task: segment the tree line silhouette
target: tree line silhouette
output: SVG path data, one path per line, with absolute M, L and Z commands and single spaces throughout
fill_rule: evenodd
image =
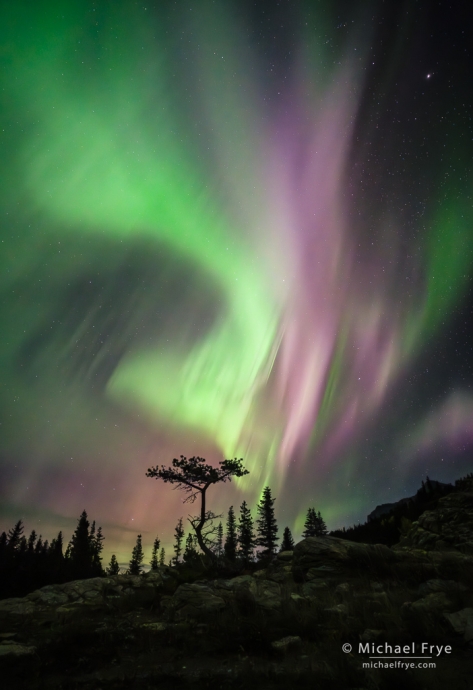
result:
M 124 572 L 135 575 L 141 574 L 145 568 L 145 558 L 142 535 L 138 535 L 127 568 L 121 568 L 114 553 L 107 567 L 103 568 L 102 555 L 104 538 L 101 527 L 96 528 L 95 521 L 90 522 L 85 509 L 79 517 L 77 527 L 65 549 L 62 530 L 50 543 L 33 530 L 29 536 L 25 536 L 23 523 L 20 519 L 9 531 L 0 534 L 0 598 L 22 596 L 43 586 L 51 584 L 59 584 L 73 580 L 114 575 Z M 260 564 L 274 556 L 278 549 L 278 528 L 274 510 L 275 499 L 269 487 L 265 487 L 256 509 L 256 522 L 246 501 L 241 504 L 237 518 L 233 506 L 229 507 L 225 527 L 220 520 L 215 530 L 207 524 L 206 539 L 207 547 L 221 564 L 230 563 L 245 566 Z M 201 561 L 204 554 L 200 548 L 195 533 L 189 532 L 186 536 L 181 516 L 174 530 L 173 557 L 166 562 L 165 550 L 157 536 L 153 543 L 149 568 L 153 571 L 165 565 L 173 566 L 186 565 L 191 567 Z M 321 514 L 309 507 L 302 537 L 327 534 L 327 529 Z M 290 528 L 285 526 L 279 551 L 293 550 L 294 542 Z
M 197 516 L 187 518 L 192 529 L 186 536 L 182 516 L 174 529 L 173 555 L 168 562 L 169 566 L 204 564 L 205 559 L 214 564 L 227 564 L 242 567 L 259 567 L 273 558 L 277 551 L 288 551 L 294 549 L 294 540 L 290 528 L 286 525 L 279 548 L 279 532 L 274 509 L 275 501 L 268 486 L 264 486 L 254 519 L 246 500 L 242 502 L 237 516 L 232 505 L 228 511 L 225 526 L 216 514 L 206 508 L 207 492 L 211 485 L 249 474 L 239 459 L 221 461 L 218 467 L 209 466 L 202 457 L 173 459 L 172 467 L 156 467 L 148 470 L 147 476 L 174 484 L 188 494 L 186 501 L 191 503 L 200 498 L 200 509 Z M 90 522 L 84 509 L 78 520 L 77 526 L 65 550 L 62 531 L 49 543 L 33 530 L 28 538 L 24 535 L 24 524 L 20 519 L 9 532 L 0 534 L 0 598 L 20 596 L 48 584 L 59 584 L 67 581 L 118 574 L 121 569 L 114 553 L 106 570 L 102 566 L 103 536 L 101 528 Z M 434 508 L 441 497 L 453 490 L 473 490 L 473 475 L 467 475 L 453 486 L 431 481 L 428 477 L 414 497 L 400 501 L 392 506 L 382 506 L 375 510 L 366 523 L 351 528 L 332 531 L 330 535 L 353 541 L 394 545 L 409 528 L 411 523 L 425 510 Z M 311 506 L 307 511 L 302 538 L 328 535 L 325 522 L 320 512 Z M 140 575 L 145 568 L 142 535 L 138 534 L 126 572 L 133 575 Z M 157 536 L 153 543 L 150 568 L 155 570 L 166 565 L 166 554 Z

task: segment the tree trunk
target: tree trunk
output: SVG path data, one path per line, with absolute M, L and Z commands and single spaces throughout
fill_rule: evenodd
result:
M 195 531 L 198 543 L 201 549 L 205 555 L 209 557 L 212 561 L 216 561 L 216 556 L 207 546 L 204 542 L 202 535 L 202 530 L 205 524 L 206 520 L 206 513 L 205 509 L 206 505 L 206 497 L 205 493 L 209 485 L 206 485 L 201 491 L 201 509 L 200 520 L 196 526 L 193 526 Z

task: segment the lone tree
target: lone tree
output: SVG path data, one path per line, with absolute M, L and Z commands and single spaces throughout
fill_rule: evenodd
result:
M 242 459 L 227 459 L 220 461 L 218 467 L 207 464 L 205 458 L 197 457 L 187 458 L 181 455 L 179 459 L 173 459 L 172 467 L 158 466 L 148 469 L 146 476 L 161 479 L 166 483 L 170 483 L 189 494 L 185 502 L 193 503 L 200 494 L 201 501 L 200 514 L 195 517 L 190 517 L 189 521 L 193 528 L 200 548 L 211 560 L 215 560 L 216 556 L 208 546 L 205 539 L 204 527 L 216 517 L 211 511 L 206 510 L 206 493 L 211 485 L 221 482 L 231 481 L 232 477 L 241 477 L 250 473 L 242 466 Z
M 280 549 L 281 552 L 288 551 L 292 551 L 294 548 L 294 542 L 290 528 L 286 526 L 283 533 L 283 540 Z
M 263 490 L 259 504 L 257 506 L 257 512 L 259 516 L 256 522 L 257 526 L 257 535 L 256 544 L 264 548 L 261 554 L 261 558 L 270 558 L 274 555 L 278 539 L 277 535 L 278 531 L 277 523 L 275 518 L 273 505 L 276 499 L 272 498 L 270 489 L 267 485 Z

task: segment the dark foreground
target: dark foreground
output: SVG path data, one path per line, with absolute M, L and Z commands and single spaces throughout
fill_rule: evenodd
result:
M 23 598 L 0 600 L 0 686 L 6 690 L 79 690 L 212 688 L 269 690 L 273 688 L 371 690 L 442 690 L 446 687 L 468 690 L 473 687 L 473 555 L 469 522 L 473 509 L 473 494 L 459 493 L 441 500 L 437 511 L 414 523 L 410 535 L 396 548 L 353 543 L 329 537 L 312 537 L 297 544 L 293 552 L 285 552 L 263 570 L 231 577 L 167 567 L 140 577 L 125 575 L 80 581 L 46 587 Z M 422 643 L 442 647 L 441 652 L 423 650 Z M 398 668 L 375 668 L 380 661 Z M 435 668 L 418 668 L 417 664 L 435 664 Z M 369 659 L 376 656 L 396 657 L 392 659 Z M 400 663 L 416 666 L 406 670 Z M 409 650 L 396 650 L 396 644 Z

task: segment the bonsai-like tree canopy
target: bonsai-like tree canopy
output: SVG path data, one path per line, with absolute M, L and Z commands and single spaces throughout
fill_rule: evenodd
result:
M 213 558 L 214 554 L 205 544 L 202 532 L 204 525 L 215 517 L 210 511 L 206 511 L 206 490 L 213 484 L 221 482 L 231 481 L 232 477 L 241 477 L 250 473 L 242 466 L 243 459 L 227 459 L 220 461 L 216 467 L 207 463 L 205 458 L 196 456 L 189 458 L 181 455 L 179 459 L 173 458 L 172 467 L 158 466 L 148 469 L 146 476 L 162 480 L 166 483 L 170 483 L 189 494 L 186 501 L 193 503 L 200 493 L 201 499 L 201 506 L 200 515 L 189 520 L 195 531 L 199 545 L 204 553 Z

